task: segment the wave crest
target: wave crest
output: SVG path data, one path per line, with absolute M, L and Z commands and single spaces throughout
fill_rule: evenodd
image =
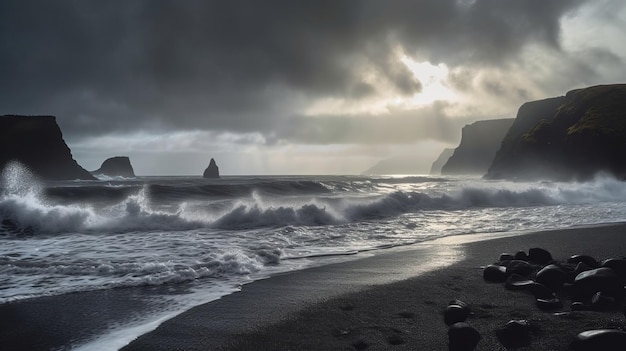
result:
M 305 204 L 299 207 L 290 207 L 286 206 L 263 208 L 256 204 L 252 205 L 245 205 L 241 204 L 216 220 L 213 224 L 214 227 L 225 229 L 248 229 L 260 227 L 271 227 L 291 225 L 306 225 L 313 226 L 335 224 L 341 221 L 323 207 L 319 207 L 315 204 Z
M 421 211 L 435 211 L 462 210 L 476 208 L 497 208 L 581 204 L 607 202 L 622 202 L 626 197 L 626 183 L 613 178 L 601 176 L 590 182 L 582 183 L 540 183 L 474 182 L 464 186 L 459 182 L 448 188 L 441 186 L 421 191 L 411 191 L 405 187 L 389 193 L 362 193 L 359 186 L 351 191 L 344 191 L 352 182 L 345 181 L 342 190 L 321 197 L 317 195 L 321 187 L 327 188 L 318 182 L 291 182 L 290 188 L 302 186 L 315 194 L 293 196 L 268 195 L 266 191 L 253 191 L 251 195 L 229 197 L 210 200 L 204 199 L 192 202 L 193 198 L 182 196 L 174 201 L 157 202 L 158 206 L 152 206 L 152 200 L 158 187 L 153 184 L 136 185 L 120 188 L 111 188 L 103 196 L 115 199 L 115 203 L 92 201 L 66 204 L 54 203 L 40 184 L 26 169 L 18 164 L 12 164 L 4 170 L 2 182 L 3 191 L 0 200 L 0 232 L 18 234 L 52 234 L 69 232 L 88 233 L 118 233 L 152 231 L 183 231 L 204 228 L 242 230 L 266 227 L 334 225 L 393 217 Z M 76 194 L 75 187 L 68 187 L 67 194 Z M 283 188 L 284 184 L 277 181 L 278 187 Z M 55 191 L 60 192 L 64 189 L 59 187 Z

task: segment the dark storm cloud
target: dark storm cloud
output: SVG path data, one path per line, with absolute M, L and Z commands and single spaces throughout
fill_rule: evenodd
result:
M 428 60 L 456 65 L 500 64 L 517 53 L 529 42 L 558 47 L 559 19 L 580 2 L 568 0 L 537 0 L 515 1 L 490 0 L 354 1 L 328 0 L 304 1 L 157 1 L 44 1 L 4 0 L 0 4 L 0 113 L 57 114 L 66 133 L 77 135 L 143 128 L 213 129 L 240 132 L 258 131 L 269 135 L 284 118 L 313 99 L 324 97 L 362 98 L 376 93 L 377 88 L 364 80 L 360 67 L 366 64 L 387 80 L 398 94 L 410 95 L 421 91 L 422 86 L 394 56 L 398 44 L 408 53 Z M 314 135 L 324 140 L 326 131 Z

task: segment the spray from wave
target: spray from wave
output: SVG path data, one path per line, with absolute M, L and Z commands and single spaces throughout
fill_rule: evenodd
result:
M 90 205 L 80 204 L 64 205 L 51 203 L 43 194 L 43 186 L 26 167 L 18 163 L 11 163 L 5 169 L 2 176 L 2 183 L 3 191 L 0 200 L 0 216 L 2 228 L 8 232 L 20 234 L 28 234 L 39 233 L 50 234 L 68 232 L 123 232 L 161 230 L 187 230 L 202 227 L 205 223 L 185 219 L 181 216 L 182 210 L 172 213 L 150 210 L 145 186 L 137 193 L 129 196 L 121 202 L 115 205 L 97 209 Z

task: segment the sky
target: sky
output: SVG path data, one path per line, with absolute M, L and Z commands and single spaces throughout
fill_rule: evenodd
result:
M 626 82 L 626 2 L 619 0 L 399 0 L 199 1 L 150 0 L 66 1 L 1 0 L 0 5 L 0 114 L 55 115 L 75 159 L 88 170 L 97 169 L 106 158 L 119 155 L 129 156 L 138 175 L 200 175 L 214 157 L 223 175 L 306 174 L 358 174 L 385 158 L 404 157 L 415 164 L 416 173 L 426 173 L 443 148 L 458 146 L 462 126 L 477 120 L 514 117 L 521 103 L 565 94 L 569 90 L 594 85 Z

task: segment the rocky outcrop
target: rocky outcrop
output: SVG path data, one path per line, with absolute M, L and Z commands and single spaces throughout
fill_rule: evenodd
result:
M 219 171 L 219 169 L 216 163 L 212 157 L 208 166 L 205 170 L 203 174 L 204 179 L 205 178 L 220 178 Z
M 105 160 L 99 169 L 90 173 L 97 175 L 102 175 L 116 177 L 135 177 L 134 171 L 129 159 L 129 157 L 121 156 L 117 156 Z
M 431 167 L 430 174 L 433 175 L 440 175 L 443 167 L 447 162 L 454 152 L 454 149 L 449 148 L 445 148 L 441 153 L 438 158 L 434 161 Z
M 504 137 L 513 123 L 514 119 L 502 119 L 478 121 L 466 126 L 462 128 L 462 137 L 459 145 L 442 168 L 441 174 L 446 175 L 477 174 L 482 175 L 486 173 L 493 160 L 496 153 L 500 147 Z
M 71 151 L 63 139 L 61 131 L 56 122 L 56 118 L 52 116 L 26 116 L 6 115 L 0 117 L 0 171 L 11 161 L 17 161 L 29 168 L 37 176 L 46 180 L 94 180 L 95 178 L 72 158 Z
M 504 139 L 501 148 L 496 155 L 486 177 L 492 179 L 520 179 L 583 180 L 603 171 L 621 178 L 626 177 L 626 118 L 626 85 L 604 85 L 570 91 L 565 96 L 526 103 L 520 107 L 516 120 Z

